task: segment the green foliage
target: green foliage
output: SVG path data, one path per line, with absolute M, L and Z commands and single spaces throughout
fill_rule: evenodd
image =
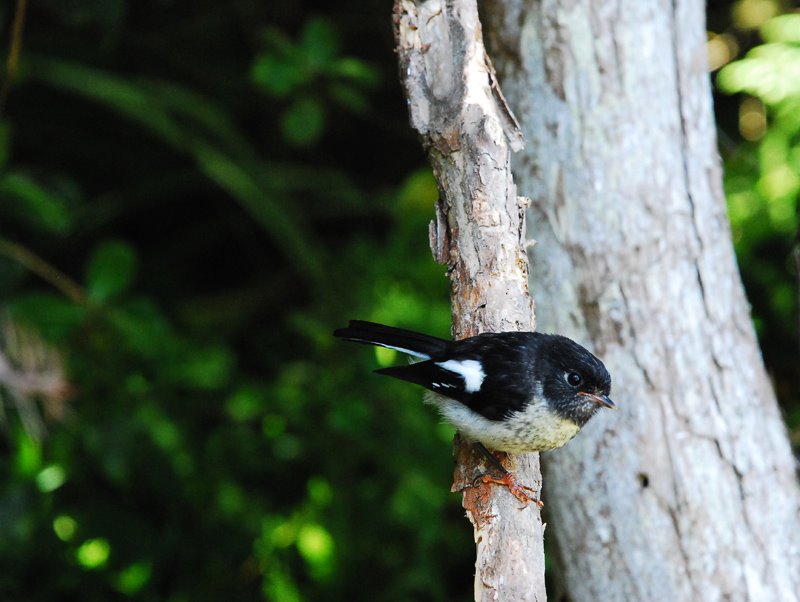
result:
M 22 222 L 33 228 L 40 228 L 55 234 L 68 234 L 73 225 L 73 218 L 65 196 L 61 195 L 58 190 L 50 190 L 45 182 L 21 171 L 11 171 L 0 176 L 0 206 L 11 220 Z
M 371 95 L 380 91 L 377 69 L 344 48 L 341 24 L 320 16 L 303 23 L 296 37 L 256 19 L 247 25 L 259 49 L 244 53 L 221 44 L 206 54 L 196 46 L 240 37 L 240 23 L 218 17 L 231 9 L 193 7 L 181 18 L 143 23 L 126 16 L 133 4 L 43 4 L 31 10 L 22 74 L 0 128 L 0 281 L 8 329 L 36 333 L 31 343 L 0 335 L 0 351 L 43 378 L 69 384 L 28 394 L 5 390 L 8 463 L 0 469 L 0 599 L 105 599 L 357 599 L 367 586 L 375 599 L 451 599 L 470 589 L 471 548 L 456 497 L 449 494 L 451 430 L 442 430 L 415 390 L 369 376 L 377 361 L 370 350 L 339 346 L 330 331 L 352 317 L 380 319 L 445 334 L 449 327 L 444 271 L 428 257 L 426 229 L 437 188 L 417 156 L 397 162 L 395 147 L 378 148 L 392 168 L 376 178 L 349 165 L 373 161 L 377 149 L 353 139 L 340 149 L 323 134 L 377 111 Z M 30 430 L 23 412 L 47 421 L 46 436 Z M 212 31 L 180 27 L 196 16 L 214 25 Z M 46 17 L 60 23 L 61 31 L 29 28 Z M 138 43 L 167 33 L 169 41 L 144 48 Z M 45 349 L 64 360 L 42 364 Z M 450 582 L 441 575 L 457 571 L 465 577 Z M 104 36 L 84 35 L 99 26 Z M 395 131 L 406 131 L 402 114 Z
M 66 91 L 81 95 L 107 106 L 122 116 L 143 126 L 163 143 L 194 159 L 198 169 L 211 181 L 238 201 L 286 250 L 287 259 L 298 263 L 298 268 L 321 285 L 322 273 L 317 256 L 321 254 L 301 218 L 283 198 L 286 193 L 282 179 L 268 177 L 278 169 L 249 144 L 228 115 L 211 100 L 177 84 L 159 81 L 138 82 L 65 61 L 41 59 L 29 61 L 29 76 Z
M 131 285 L 136 269 L 136 258 L 135 251 L 126 243 L 119 241 L 106 241 L 100 244 L 89 259 L 86 276 L 87 288 L 89 299 L 101 303 L 106 302 L 126 291 Z
M 796 414 L 790 410 L 800 404 L 800 394 L 796 382 L 796 352 L 798 345 L 797 275 L 791 256 L 798 234 L 798 200 L 800 193 L 800 56 L 800 14 L 782 14 L 761 22 L 759 28 L 763 42 L 749 50 L 744 57 L 725 66 L 717 76 L 717 86 L 727 94 L 741 93 L 745 95 L 739 108 L 740 129 L 751 141 L 739 145 L 726 158 L 725 187 L 736 249 L 741 264 L 747 267 L 743 274 L 754 309 L 754 315 L 767 359 L 778 376 L 776 382 L 779 394 L 789 410 L 790 417 Z M 794 420 L 789 423 L 795 428 L 800 428 L 800 422 Z
M 287 102 L 280 119 L 284 141 L 294 146 L 307 146 L 318 142 L 326 127 L 325 101 L 330 100 L 351 112 L 362 113 L 368 109 L 369 104 L 365 93 L 367 89 L 375 87 L 379 81 L 377 71 L 365 62 L 356 58 L 339 56 L 340 36 L 330 21 L 322 18 L 313 18 L 306 22 L 296 44 L 282 32 L 271 27 L 263 33 L 264 50 L 256 59 L 251 70 L 251 79 L 268 94 Z

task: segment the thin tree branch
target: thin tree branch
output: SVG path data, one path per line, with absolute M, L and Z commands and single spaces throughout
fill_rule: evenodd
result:
M 4 255 L 16 261 L 45 280 L 74 302 L 81 304 L 87 304 L 86 294 L 79 284 L 42 258 L 23 246 L 0 236 L 0 255 Z
M 12 26 L 8 54 L 6 62 L 6 71 L 4 80 L 0 89 L 0 117 L 3 113 L 7 98 L 17 70 L 22 43 L 22 37 L 24 26 L 27 4 L 27 0 L 17 0 L 15 14 Z
M 518 198 L 510 172 L 510 152 L 523 147 L 520 131 L 499 90 L 484 47 L 476 0 L 395 0 L 394 23 L 401 78 L 408 101 L 412 126 L 417 130 L 426 149 L 440 189 L 440 197 L 429 233 L 433 257 L 449 266 L 454 335 L 459 338 L 485 331 L 533 330 L 533 303 L 528 293 L 524 214 L 527 200 Z M 487 469 L 482 457 L 457 439 L 454 490 L 463 492 L 463 504 L 472 523 L 476 543 L 475 600 L 545 600 L 543 530 L 540 513 L 534 503 L 525 508 L 504 488 L 491 485 L 473 486 L 476 476 Z M 504 463 L 525 484 L 540 485 L 538 454 L 503 457 Z

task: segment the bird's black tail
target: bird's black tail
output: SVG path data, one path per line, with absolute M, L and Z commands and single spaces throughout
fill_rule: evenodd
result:
M 408 330 L 360 320 L 351 320 L 348 327 L 335 330 L 333 334 L 337 337 L 352 341 L 376 345 L 391 348 L 419 358 L 426 359 L 444 350 L 450 341 Z

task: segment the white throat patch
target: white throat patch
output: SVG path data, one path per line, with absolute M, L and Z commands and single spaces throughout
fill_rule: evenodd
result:
M 475 360 L 465 360 L 461 361 L 453 360 L 449 360 L 444 362 L 438 362 L 435 364 L 444 369 L 459 375 L 464 379 L 465 386 L 464 389 L 466 393 L 474 393 L 480 390 L 482 384 L 485 376 L 481 363 Z

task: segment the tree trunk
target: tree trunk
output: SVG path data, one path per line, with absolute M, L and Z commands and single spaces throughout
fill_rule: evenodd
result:
M 679 0 L 669 3 L 646 0 L 495 0 L 484 5 L 490 48 L 510 104 L 520 118 L 528 146 L 515 163 L 515 175 L 521 191 L 532 198 L 528 233 L 536 242 L 530 254 L 540 330 L 561 332 L 593 347 L 611 371 L 618 413 L 601 413 L 570 445 L 545 455 L 546 506 L 557 547 L 557 564 L 570 601 L 689 601 L 738 600 L 791 601 L 800 597 L 800 492 L 786 431 L 760 356 L 735 261 L 722 193 L 705 50 L 704 5 L 698 0 Z
M 475 0 L 427 1 L 395 0 L 395 29 L 401 76 L 409 104 L 412 126 L 420 133 L 441 191 L 429 235 L 434 258 L 447 265 L 452 288 L 453 334 L 458 338 L 486 331 L 531 330 L 533 325 L 532 302 L 528 294 L 528 264 L 524 246 L 526 201 L 517 197 L 510 171 L 510 149 L 521 147 L 521 135 L 495 83 L 493 70 L 485 54 Z M 463 491 L 463 504 L 473 525 L 477 551 L 475 582 L 475 600 L 545 600 L 544 580 L 543 527 L 539 510 L 534 503 L 524 508 L 506 489 L 495 486 L 472 487 L 476 476 L 489 469 L 472 453 L 472 446 L 456 441 L 457 466 L 453 491 Z M 507 464 L 524 484 L 541 483 L 537 453 L 505 458 Z

